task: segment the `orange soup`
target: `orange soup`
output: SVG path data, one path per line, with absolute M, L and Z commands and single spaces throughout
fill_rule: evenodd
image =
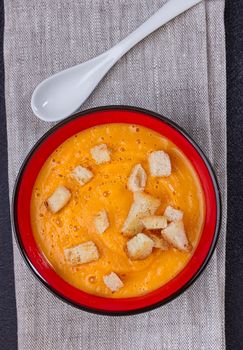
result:
M 177 275 L 189 261 L 198 243 L 203 229 L 205 212 L 203 192 L 197 175 L 191 164 L 182 152 L 171 142 L 166 138 L 151 130 L 137 125 L 121 124 L 108 124 L 90 128 L 71 137 L 58 147 L 46 161 L 37 178 L 33 190 L 31 204 L 31 214 L 32 226 L 36 242 L 48 261 L 56 272 L 65 280 L 72 285 L 88 293 L 106 297 L 119 298 L 133 297 L 145 294 L 160 287 Z M 127 253 L 126 243 L 132 238 L 122 234 L 122 228 L 127 217 L 133 201 L 134 194 L 128 189 L 128 179 L 135 164 L 141 164 L 147 176 L 144 192 L 160 200 L 160 204 L 154 215 L 161 217 L 169 205 L 183 213 L 183 222 L 187 238 L 190 244 L 190 249 L 186 251 L 179 250 L 169 242 L 166 250 L 153 247 L 153 252 L 143 259 L 131 259 Z M 64 251 L 68 249 L 89 241 L 93 241 L 99 252 L 99 259 L 82 264 L 70 264 Z M 151 152 L 161 150 L 167 153 L 170 159 L 171 165 L 171 174 L 167 176 L 151 176 L 148 159 Z M 71 194 L 67 204 L 60 211 L 52 212 L 48 206 L 47 201 L 54 192 L 58 186 L 64 186 Z M 98 164 L 90 150 L 100 144 L 106 145 L 110 151 L 110 160 Z M 82 166 L 94 175 L 87 183 L 82 185 L 70 175 L 77 166 Z M 103 233 L 98 233 L 94 218 L 101 211 L 106 212 L 109 220 L 109 225 Z M 114 272 L 122 282 L 123 286 L 114 292 L 104 282 L 104 277 Z M 142 229 L 138 231 L 146 234 L 146 230 Z

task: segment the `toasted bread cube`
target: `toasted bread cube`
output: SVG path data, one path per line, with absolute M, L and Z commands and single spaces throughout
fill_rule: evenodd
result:
M 47 200 L 47 202 L 48 206 L 53 213 L 55 213 L 62 209 L 69 201 L 71 197 L 71 193 L 65 186 L 59 185 L 54 192 Z
M 142 214 L 140 204 L 136 202 L 133 202 L 131 206 L 127 217 L 124 223 L 121 231 L 122 233 L 123 234 L 127 236 L 132 236 L 136 234 L 141 231 L 142 231 L 143 227 L 143 225 L 141 221 L 141 218 Z
M 84 167 L 80 165 L 72 169 L 71 176 L 78 181 L 81 186 L 82 186 L 88 182 L 93 178 L 93 173 L 91 171 Z
M 99 164 L 105 163 L 110 161 L 110 152 L 106 144 L 101 144 L 94 147 L 90 150 L 92 157 L 98 165 Z
M 175 209 L 171 206 L 167 206 L 167 208 L 165 210 L 164 215 L 167 219 L 169 221 L 178 222 L 176 221 L 181 221 L 183 218 L 183 212 L 180 210 Z
M 103 280 L 106 286 L 113 292 L 114 292 L 122 288 L 124 285 L 122 281 L 116 273 L 112 272 L 110 274 L 103 277 Z
M 139 192 L 135 192 L 134 195 L 134 201 L 130 208 L 128 215 L 126 219 L 122 228 L 122 233 L 125 235 L 132 236 L 140 232 L 143 228 L 144 227 L 142 221 L 141 223 L 141 218 L 154 214 L 158 208 L 160 204 L 160 200 L 153 197 L 147 194 Z
M 161 231 L 163 238 L 176 248 L 182 251 L 186 251 L 186 252 L 190 250 L 190 246 L 184 229 L 184 225 L 182 221 L 177 221 L 179 222 L 171 222 L 166 228 Z
M 161 150 L 162 151 L 155 151 L 151 153 L 150 154 L 148 158 L 149 165 L 150 171 L 151 176 L 158 177 L 169 177 L 167 176 L 171 175 L 171 163 L 170 158 L 168 154 Z
M 94 220 L 95 225 L 98 232 L 99 233 L 101 234 L 104 233 L 109 226 L 109 221 L 107 213 L 105 210 L 101 210 L 95 215 Z
M 146 216 L 153 215 L 158 208 L 160 206 L 161 202 L 160 200 L 150 195 L 145 193 L 136 192 L 133 194 L 134 200 L 134 201 L 140 205 L 142 211 L 149 214 Z M 142 216 L 144 217 L 146 215 Z
M 129 190 L 133 192 L 143 191 L 146 185 L 147 177 L 146 173 L 141 164 L 138 164 L 134 166 L 129 177 L 127 185 Z
M 64 249 L 64 252 L 66 260 L 73 265 L 83 264 L 86 263 L 98 260 L 99 258 L 99 253 L 97 247 L 93 241 L 88 241 L 86 242 L 71 248 Z
M 151 238 L 146 235 L 142 233 L 138 233 L 137 235 L 130 239 L 127 243 L 127 251 L 129 258 L 136 260 L 141 260 L 147 258 L 152 252 L 152 250 L 154 246 L 154 242 Z
M 167 220 L 165 216 L 159 216 L 153 215 L 151 216 L 147 216 L 141 219 L 142 222 L 145 228 L 149 230 L 164 229 L 167 225 Z
M 165 241 L 162 237 L 155 234 L 149 233 L 149 237 L 153 240 L 154 244 L 154 248 L 156 248 L 162 250 L 168 250 L 169 246 L 169 245 L 166 240 Z

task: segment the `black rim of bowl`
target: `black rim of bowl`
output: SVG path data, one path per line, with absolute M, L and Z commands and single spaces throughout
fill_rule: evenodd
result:
M 21 166 L 15 182 L 12 199 L 11 208 L 11 221 L 16 242 L 24 260 L 34 275 L 49 291 L 63 301 L 81 310 L 96 314 L 111 316 L 117 316 L 132 315 L 147 312 L 166 304 L 179 296 L 195 282 L 204 270 L 211 258 L 216 246 L 219 236 L 221 224 L 221 197 L 218 182 L 212 166 L 210 162 L 202 150 L 186 131 L 176 123 L 165 117 L 155 112 L 143 108 L 124 105 L 109 105 L 107 106 L 102 106 L 89 109 L 76 113 L 58 123 L 45 133 L 36 143 L 29 152 Z M 209 172 L 213 185 L 215 193 L 217 210 L 216 221 L 216 225 L 214 233 L 214 237 L 210 248 L 204 261 L 198 270 L 190 280 L 176 292 L 167 298 L 146 307 L 127 311 L 107 311 L 88 307 L 84 305 L 80 305 L 74 302 L 70 299 L 62 295 L 52 287 L 49 284 L 40 274 L 31 262 L 25 251 L 22 241 L 18 225 L 17 214 L 17 200 L 20 182 L 26 167 L 30 159 L 34 156 L 35 152 L 45 139 L 60 127 L 66 124 L 70 121 L 79 117 L 104 110 L 125 110 L 143 113 L 160 120 L 171 126 L 184 136 L 187 140 L 197 151 L 203 160 Z

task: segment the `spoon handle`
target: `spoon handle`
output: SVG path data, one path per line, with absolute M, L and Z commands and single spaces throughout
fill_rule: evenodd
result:
M 117 44 L 109 50 L 112 57 L 115 62 L 120 58 L 134 46 L 143 39 L 154 31 L 180 14 L 202 1 L 203 0 L 168 0 L 162 7 L 140 26 L 136 29 L 124 39 Z

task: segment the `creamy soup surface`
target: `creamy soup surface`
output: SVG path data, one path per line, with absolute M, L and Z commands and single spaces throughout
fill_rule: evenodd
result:
M 118 298 L 133 297 L 145 294 L 160 287 L 177 275 L 189 261 L 199 241 L 203 227 L 205 214 L 203 192 L 197 175 L 191 164 L 182 152 L 168 139 L 149 129 L 138 125 L 122 124 L 108 124 L 90 128 L 81 132 L 68 139 L 54 151 L 44 164 L 36 180 L 33 190 L 31 204 L 31 212 L 32 226 L 35 238 L 40 249 L 55 271 L 65 280 L 72 285 L 88 293 L 107 297 Z M 191 246 L 190 252 L 183 252 L 171 246 L 166 250 L 155 249 L 145 260 L 133 260 L 128 257 L 125 247 L 127 242 L 130 238 L 123 235 L 121 230 L 133 201 L 133 193 L 127 189 L 127 182 L 132 168 L 139 162 L 147 173 L 147 181 L 144 192 L 162 200 L 155 215 L 163 215 L 165 208 L 169 205 L 182 211 L 185 230 Z M 97 246 L 100 256 L 98 260 L 87 263 L 73 266 L 65 258 L 64 250 L 88 241 L 93 241 Z M 169 177 L 154 177 L 150 176 L 148 161 L 149 153 L 158 150 L 163 150 L 170 156 L 172 171 Z M 65 186 L 71 193 L 71 199 L 61 210 L 56 213 L 51 212 L 46 204 L 47 200 L 59 185 Z M 92 157 L 90 152 L 91 148 L 100 144 L 106 144 L 111 151 L 111 160 L 103 164 L 97 164 Z M 78 164 L 88 169 L 94 174 L 92 180 L 82 186 L 69 175 Z M 105 210 L 109 218 L 109 227 L 103 234 L 98 234 L 94 222 L 94 216 L 101 210 Z M 114 271 L 123 282 L 123 287 L 113 293 L 104 282 L 103 277 Z

